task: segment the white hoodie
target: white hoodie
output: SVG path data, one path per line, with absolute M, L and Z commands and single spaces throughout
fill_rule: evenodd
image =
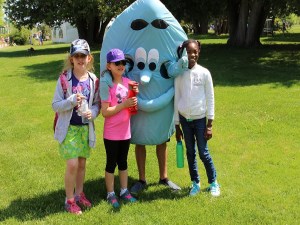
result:
M 192 119 L 192 120 L 205 118 L 214 120 L 214 96 L 213 83 L 211 75 L 209 71 L 205 68 L 197 64 L 193 68 L 186 71 L 181 75 L 177 76 L 175 80 L 175 88 L 174 111 L 174 116 L 175 124 L 178 125 L 179 123 L 179 114 L 180 114 L 187 119 Z

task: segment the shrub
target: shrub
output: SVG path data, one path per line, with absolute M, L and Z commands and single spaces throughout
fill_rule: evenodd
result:
M 17 28 L 12 29 L 10 36 L 11 43 L 14 43 L 18 45 L 24 45 L 29 43 L 30 31 L 30 30 L 24 27 L 20 28 L 22 29 L 15 29 Z

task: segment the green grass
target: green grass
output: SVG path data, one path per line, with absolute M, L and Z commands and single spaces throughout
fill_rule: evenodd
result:
M 64 191 L 63 182 L 65 163 L 58 154 L 57 143 L 53 138 L 52 125 L 54 114 L 51 108 L 51 103 L 57 78 L 69 45 L 47 43 L 43 46 L 34 46 L 36 52 L 29 54 L 26 46 L 8 47 L 0 50 L 1 107 L 0 114 L 1 121 L 0 134 L 0 223 L 7 224 L 149 224 L 299 224 L 300 182 L 299 178 L 300 164 L 300 131 L 299 127 L 300 115 L 300 33 L 290 33 L 284 37 L 279 34 L 274 37 L 263 37 L 264 47 L 256 49 L 238 49 L 225 46 L 227 37 L 195 36 L 203 41 L 200 63 L 212 72 L 215 87 L 216 109 L 216 118 L 214 124 L 214 136 L 209 145 L 217 170 L 222 192 L 220 198 L 213 198 L 203 190 L 208 186 L 203 165 L 199 162 L 200 173 L 202 177 L 202 193 L 194 198 L 187 197 L 190 183 L 186 160 L 184 169 L 176 169 L 175 156 L 175 140 L 173 136 L 168 146 L 169 150 L 168 169 L 169 177 L 184 189 L 178 193 L 172 193 L 167 189 L 157 185 L 158 177 L 158 169 L 154 146 L 148 146 L 147 165 L 147 177 L 150 187 L 140 195 L 138 204 L 126 205 L 116 212 L 109 207 L 105 200 L 106 191 L 104 181 L 105 153 L 102 138 L 103 117 L 99 116 L 96 122 L 97 138 L 97 145 L 88 161 L 85 188 L 87 196 L 91 198 L 94 207 L 79 217 L 67 214 L 63 211 Z M 129 157 L 129 186 L 138 177 L 133 146 L 131 146 Z M 99 74 L 99 47 L 94 46 L 95 68 Z M 117 191 L 119 186 L 116 178 Z

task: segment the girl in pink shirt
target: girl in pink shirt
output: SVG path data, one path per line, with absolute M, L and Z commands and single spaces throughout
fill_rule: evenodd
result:
M 116 166 L 118 166 L 121 190 L 120 191 L 120 197 L 125 203 L 130 202 L 135 202 L 136 200 L 130 193 L 127 188 L 128 182 L 127 159 L 130 143 L 131 134 L 130 125 L 130 113 L 128 109 L 129 108 L 137 105 L 137 97 L 128 98 L 128 84 L 130 80 L 127 78 L 122 76 L 125 71 L 125 67 L 126 63 L 124 53 L 118 49 L 112 49 L 107 54 L 107 69 L 110 73 L 113 80 L 114 86 L 108 90 L 108 94 L 109 98 L 105 101 L 102 101 L 101 110 L 102 108 L 102 114 L 105 119 L 104 124 L 104 130 L 103 135 L 106 152 L 106 158 L 105 179 L 107 191 L 107 201 L 115 208 L 120 207 L 120 205 L 114 191 L 114 173 Z

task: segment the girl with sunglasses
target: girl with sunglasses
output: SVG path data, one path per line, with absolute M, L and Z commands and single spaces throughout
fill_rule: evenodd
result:
M 104 124 L 103 135 L 106 152 L 106 158 L 105 179 L 107 191 L 107 201 L 115 208 L 119 208 L 120 205 L 114 191 L 114 174 L 116 166 L 118 166 L 120 183 L 120 198 L 125 203 L 132 203 L 137 201 L 130 193 L 127 188 L 128 183 L 127 158 L 130 145 L 131 132 L 130 125 L 130 112 L 128 108 L 133 107 L 137 105 L 137 98 L 135 97 L 128 98 L 129 82 L 131 81 L 127 78 L 122 76 L 125 71 L 125 67 L 126 63 L 124 53 L 118 49 L 111 49 L 107 54 L 107 63 L 106 68 L 111 74 L 114 86 L 108 89 L 108 100 L 102 100 L 102 114 L 105 119 Z M 137 86 L 134 91 L 138 92 Z

